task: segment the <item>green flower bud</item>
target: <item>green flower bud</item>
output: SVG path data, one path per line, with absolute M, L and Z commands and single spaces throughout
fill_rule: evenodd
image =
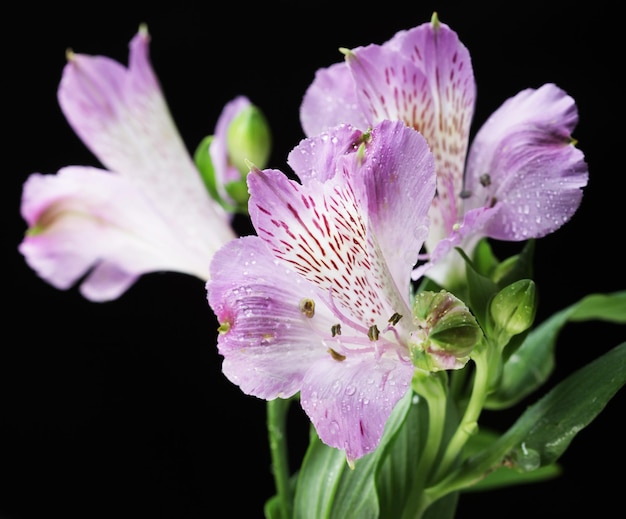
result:
M 253 164 L 260 169 L 264 168 L 270 156 L 272 140 L 269 126 L 262 112 L 254 105 L 250 104 L 239 112 L 230 123 L 227 134 L 227 148 L 230 163 L 237 168 L 240 173 L 245 176 L 249 171 L 249 163 Z
M 482 339 L 482 332 L 474 316 L 463 302 L 447 291 L 442 290 L 438 292 L 424 291 L 416 295 L 413 307 L 413 315 L 418 324 L 421 333 L 414 334 L 417 341 L 410 345 L 410 355 L 415 366 L 432 371 L 440 369 L 457 369 L 463 367 L 467 361 L 474 347 Z
M 530 328 L 534 320 L 536 312 L 536 285 L 531 279 L 521 279 L 505 287 L 495 295 L 490 304 L 490 314 L 496 331 L 502 331 L 511 336 L 521 333 Z

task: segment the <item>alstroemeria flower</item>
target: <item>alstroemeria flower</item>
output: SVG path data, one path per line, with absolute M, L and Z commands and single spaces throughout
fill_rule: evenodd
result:
M 220 322 L 219 351 L 224 358 L 223 373 L 246 393 L 268 400 L 300 393 L 301 404 L 324 442 L 345 451 L 349 462 L 376 448 L 391 410 L 410 387 L 414 367 L 409 356 L 410 347 L 419 349 L 423 334 L 412 314 L 410 298 L 411 271 L 427 233 L 427 214 L 435 192 L 434 160 L 422 135 L 399 122 L 383 121 L 366 134 L 346 124 L 301 142 L 288 156 L 288 162 L 302 183 L 295 182 L 279 171 L 253 169 L 248 175 L 250 215 L 258 236 L 247 236 L 229 243 L 213 257 L 210 280 L 207 284 L 208 300 Z M 442 351 L 432 351 L 432 359 L 441 369 L 458 368 L 464 364 Z
M 19 248 L 28 263 L 42 278 L 59 289 L 67 289 L 85 276 L 80 286 L 81 293 L 90 300 L 103 301 L 119 297 L 142 274 L 158 271 L 176 271 L 208 280 L 210 260 L 217 249 L 236 236 L 224 211 L 209 197 L 202 180 L 175 126 L 149 59 L 149 35 L 143 26 L 131 41 L 128 68 L 107 57 L 69 53 L 58 92 L 59 103 L 69 123 L 84 143 L 107 169 L 77 166 L 64 167 L 54 175 L 33 173 L 24 184 L 21 212 L 29 228 Z
M 301 104 L 301 122 L 306 135 L 314 135 L 341 122 L 367 128 L 384 119 L 399 120 L 423 133 L 435 156 L 437 175 L 437 195 L 430 211 L 431 225 L 426 247 L 431 262 L 414 270 L 414 280 L 425 273 L 445 286 L 461 263 L 458 254 L 448 254 L 452 247 L 461 244 L 468 254 L 482 236 L 510 242 L 542 237 L 556 230 L 570 219 L 579 206 L 588 175 L 583 153 L 575 147 L 571 135 L 578 121 L 577 109 L 573 99 L 552 83 L 523 91 L 506 101 L 479 130 L 468 151 L 470 127 L 475 105 L 475 82 L 469 52 L 452 29 L 439 21 L 435 13 L 431 22 L 398 33 L 383 45 L 370 45 L 345 51 L 346 60 L 318 71 Z

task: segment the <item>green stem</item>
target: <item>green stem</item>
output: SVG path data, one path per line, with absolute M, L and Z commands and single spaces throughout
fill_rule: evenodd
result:
M 424 494 L 424 490 L 438 454 L 444 432 L 446 413 L 446 382 L 444 373 L 432 373 L 424 375 L 416 371 L 413 381 L 413 390 L 425 399 L 428 407 L 428 431 L 426 441 L 421 453 L 408 501 L 403 510 L 402 519 L 419 519 L 431 503 Z
M 283 519 L 290 519 L 292 515 L 292 511 L 293 497 L 289 480 L 290 476 L 288 457 L 288 451 L 286 437 L 286 423 L 287 413 L 290 403 L 289 399 L 276 398 L 267 402 L 267 422 L 272 469 L 281 512 Z
M 434 481 L 438 480 L 446 474 L 454 462 L 465 445 L 469 437 L 476 432 L 478 419 L 482 411 L 487 394 L 490 379 L 489 348 L 485 348 L 475 356 L 474 360 L 476 368 L 474 382 L 470 399 L 462 419 L 449 442 L 446 449 L 443 457 L 440 462 L 435 476 Z

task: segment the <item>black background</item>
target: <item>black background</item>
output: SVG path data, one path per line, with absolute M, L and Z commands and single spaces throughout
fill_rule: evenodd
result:
M 297 114 L 301 98 L 316 69 L 340 60 L 339 48 L 386 41 L 393 33 L 428 21 L 433 11 L 456 31 L 471 51 L 478 91 L 474 129 L 507 98 L 522 89 L 554 81 L 576 98 L 581 118 L 575 134 L 590 166 L 590 182 L 578 212 L 564 228 L 537 243 L 536 266 L 541 302 L 539 320 L 593 292 L 608 292 L 626 288 L 622 251 L 624 238 L 623 83 L 618 81 L 622 60 L 622 36 L 616 12 L 604 8 L 609 2 L 596 2 L 577 8 L 570 2 L 486 3 L 507 8 L 485 8 L 471 2 L 387 2 L 368 5 L 364 2 L 258 2 L 255 7 L 236 2 L 189 7 L 181 1 L 158 8 L 66 3 L 38 8 L 19 6 L 2 17 L 2 118 L 4 187 L 2 191 L 4 290 L 3 337 L 0 352 L 0 518 L 25 519 L 44 517 L 150 517 L 155 518 L 262 517 L 262 505 L 273 493 L 265 426 L 265 402 L 244 395 L 222 376 L 214 342 L 217 323 L 206 302 L 203 282 L 174 273 L 147 274 L 119 300 L 104 304 L 87 303 L 75 290 L 57 291 L 36 277 L 16 250 L 26 227 L 18 212 L 22 183 L 32 171 L 52 173 L 66 164 L 98 164 L 70 129 L 57 106 L 56 91 L 68 48 L 87 54 L 106 54 L 126 64 L 127 45 L 142 21 L 152 34 L 151 59 L 181 133 L 191 152 L 203 136 L 212 132 L 222 106 L 236 95 L 245 94 L 264 111 L 272 126 L 275 144 L 270 166 L 285 169 L 285 155 L 302 137 Z M 600 517 L 611 517 L 622 505 L 624 455 L 622 425 L 624 395 L 622 390 L 591 425 L 579 433 L 561 460 L 565 474 L 551 482 L 462 497 L 458 518 L 565 517 L 580 514 L 583 506 Z M 591 323 L 568 326 L 557 344 L 557 370 L 545 389 L 625 339 L 624 327 Z M 297 408 L 290 416 L 294 464 L 300 462 L 308 426 Z M 484 415 L 489 424 L 505 428 L 532 398 L 511 412 Z

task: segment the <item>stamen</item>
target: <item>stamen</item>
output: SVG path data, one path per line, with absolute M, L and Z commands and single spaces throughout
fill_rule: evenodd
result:
M 481 184 L 483 187 L 488 187 L 490 184 L 491 186 L 491 179 L 489 174 L 487 172 L 479 177 L 479 180 Z
M 350 319 L 340 312 L 335 304 L 332 296 L 333 288 L 329 287 L 329 293 L 328 306 L 336 317 L 344 324 L 351 328 L 364 334 L 368 333 L 367 329 L 359 323 L 354 321 Z
M 332 325 L 331 328 L 331 333 L 332 337 L 334 337 L 338 335 L 341 335 L 341 324 L 337 323 L 339 324 Z
M 395 326 L 403 316 L 396 312 L 394 312 L 394 314 L 389 318 L 388 322 Z
M 306 317 L 311 318 L 314 316 L 315 310 L 315 304 L 314 300 L 307 298 L 303 298 L 300 302 L 299 306 L 300 310 Z
M 346 358 L 346 356 L 339 353 L 334 350 L 335 349 L 329 348 L 328 351 L 333 359 L 340 362 L 345 360 Z
M 370 326 L 367 334 L 371 342 L 372 341 L 377 341 L 379 337 L 379 331 L 376 325 L 371 325 L 373 326 Z

